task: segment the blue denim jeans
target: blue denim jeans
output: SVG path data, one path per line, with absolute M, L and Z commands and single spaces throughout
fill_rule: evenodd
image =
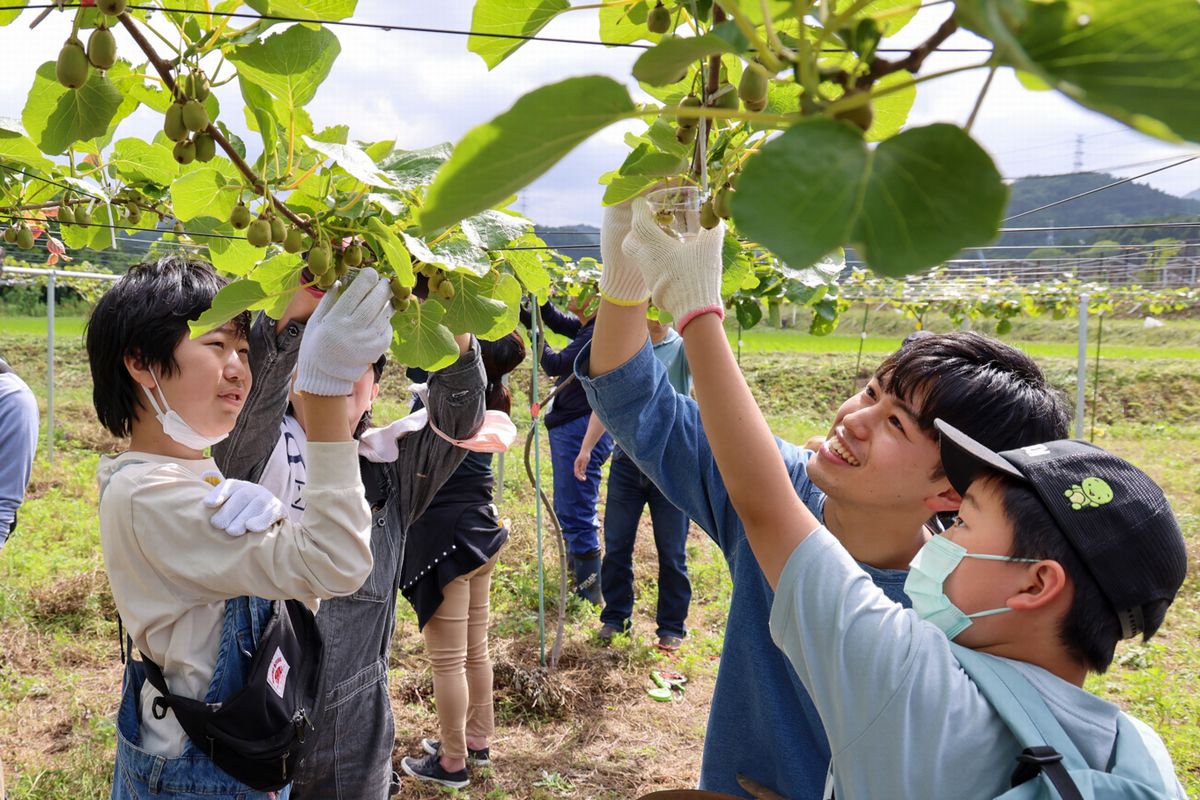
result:
M 574 477 L 574 463 L 588 426 L 589 415 L 549 429 L 553 470 L 554 508 L 567 544 L 568 553 L 573 556 L 586 556 L 599 550 L 599 520 L 597 510 L 600 492 L 601 468 L 612 449 L 612 439 L 606 432 L 594 447 L 586 474 L 588 480 L 580 481 Z
M 290 787 L 277 792 L 263 792 L 251 789 L 219 768 L 189 738 L 181 755 L 171 758 L 141 750 L 140 715 L 140 696 L 145 677 L 143 664 L 130 658 L 126 666 L 122 696 L 117 718 L 116 756 L 112 792 L 112 800 L 148 800 L 160 798 L 176 798 L 189 800 L 288 800 Z M 227 600 L 216 666 L 205 697 L 206 702 L 213 703 L 223 699 L 242 688 L 259 639 L 271 612 L 271 601 L 243 597 Z
M 634 601 L 633 551 L 639 523 L 644 507 L 649 504 L 659 565 L 657 614 L 657 636 L 686 636 L 685 624 L 691 597 L 691 588 L 686 565 L 686 545 L 689 523 L 687 515 L 668 501 L 654 483 L 642 473 L 628 456 L 617 449 L 610 467 L 604 523 L 604 554 L 600 580 L 605 605 L 600 616 L 602 622 L 623 629 L 629 627 Z

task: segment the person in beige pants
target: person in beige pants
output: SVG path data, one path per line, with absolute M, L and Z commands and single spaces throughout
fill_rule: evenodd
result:
M 508 537 L 508 530 L 499 520 L 493 501 L 491 454 L 471 451 L 409 531 L 401 577 L 401 592 L 415 608 L 434 674 L 434 692 L 439 720 L 440 739 L 423 739 L 424 758 L 404 757 L 400 768 L 411 777 L 449 787 L 465 788 L 470 782 L 467 766 L 486 766 L 491 763 L 489 746 L 494 724 L 492 701 L 492 667 L 487 642 L 490 582 L 499 552 Z M 512 398 L 500 379 L 525 359 L 524 341 L 514 333 L 493 342 L 479 342 L 487 382 L 485 393 L 487 409 L 509 413 Z M 409 376 L 419 381 L 423 377 L 410 369 Z

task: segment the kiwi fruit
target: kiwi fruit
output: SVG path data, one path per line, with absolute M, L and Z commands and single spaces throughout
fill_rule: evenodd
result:
M 343 255 L 343 261 L 349 267 L 357 267 L 363 262 L 363 254 L 361 246 L 353 244 L 344 249 Z
M 73 212 L 70 206 L 65 204 L 60 206 L 57 218 L 60 225 L 67 224 L 71 224 L 75 221 Z
M 87 226 L 91 225 L 91 215 L 89 210 L 85 207 L 76 207 L 74 211 L 74 223 L 83 226 Z
M 97 0 L 96 5 L 101 12 L 109 16 L 118 16 L 126 11 L 127 4 L 127 0 Z
M 278 216 L 272 215 L 269 220 L 270 230 L 270 238 L 273 243 L 282 243 L 286 240 L 287 232 L 287 227 L 282 219 Z
M 407 297 L 396 297 L 394 294 L 392 303 L 393 311 L 396 313 L 402 313 L 407 312 L 415 298 Z
M 287 231 L 283 244 L 284 250 L 289 253 L 298 253 L 304 249 L 304 237 L 302 231 L 297 228 L 292 228 Z
M 349 272 L 349 267 L 345 262 L 341 254 L 337 254 L 334 259 L 334 273 L 338 279 L 342 278 Z
M 337 276 L 332 269 L 317 276 L 317 286 L 322 290 L 329 290 L 337 280 Z
M 307 259 L 308 267 L 311 273 L 317 276 L 330 272 L 331 260 L 331 252 L 327 242 L 322 242 L 315 245 L 309 250 Z
M 720 219 L 713 207 L 713 200 L 709 199 L 701 206 L 699 219 L 703 228 L 710 230 L 716 227 L 719 223 Z
M 714 196 L 712 200 L 712 207 L 717 216 L 723 219 L 729 219 L 731 216 L 731 205 L 733 197 L 735 191 L 730 184 L 726 183 Z
M 139 224 L 141 220 L 141 210 L 136 204 L 131 202 L 127 207 L 127 216 L 129 224 L 135 226 Z
M 210 122 L 208 113 L 203 104 L 196 100 L 190 100 L 182 106 L 182 120 L 187 129 L 192 132 L 198 132 L 207 128 Z
M 194 138 L 194 142 L 196 149 L 196 159 L 201 162 L 207 163 L 215 156 L 216 148 L 215 140 L 208 133 L 198 133 Z
M 839 120 L 845 121 L 854 125 L 865 132 L 870 128 L 873 123 L 873 111 L 869 102 L 858 106 L 835 112 L 834 117 Z
M 242 203 L 240 202 L 232 211 L 230 215 L 230 223 L 235 229 L 242 230 L 246 229 L 249 225 L 251 221 L 251 215 L 249 209 Z
M 412 288 L 402 285 L 398 277 L 392 277 L 389 282 L 393 298 L 398 301 L 405 300 L 412 295 Z
M 436 290 L 437 294 L 443 299 L 448 301 L 454 299 L 456 292 L 455 287 L 451 281 L 445 280 L 438 285 Z
M 768 94 L 769 82 L 768 78 L 753 68 L 748 66 L 743 72 L 738 88 L 738 96 L 750 111 L 761 111 L 766 107 Z
M 32 230 L 26 225 L 22 223 L 17 231 L 16 238 L 16 243 L 19 248 L 26 250 L 32 248 L 34 241 L 34 236 Z
M 653 9 L 650 10 L 647 16 L 646 26 L 649 31 L 656 34 L 664 34 L 670 31 L 671 27 L 671 16 L 669 10 L 664 7 L 663 3 L 659 0 Z
M 182 88 L 184 92 L 190 99 L 202 102 L 207 99 L 211 90 L 211 85 L 209 80 L 201 71 L 192 71 L 182 79 Z
M 95 29 L 89 37 L 87 48 L 87 58 L 91 65 L 102 70 L 109 70 L 116 62 L 116 41 L 111 31 L 105 25 Z
M 678 109 L 694 108 L 698 108 L 702 106 L 701 99 L 694 94 L 689 94 L 682 99 L 678 105 Z M 699 118 L 695 116 L 686 116 L 681 113 L 677 117 L 677 123 L 681 128 L 698 126 Z
M 15 244 L 17 237 L 17 228 L 11 227 L 6 228 L 3 235 L 4 241 L 9 244 Z
M 676 131 L 676 140 L 685 145 L 690 145 L 695 139 L 698 129 L 696 125 L 685 127 L 681 125 Z
M 183 118 L 183 106 L 179 103 L 173 103 L 168 109 L 165 115 L 164 122 L 164 132 L 168 139 L 175 142 L 179 142 L 187 138 L 188 134 L 188 129 L 185 124 Z
M 269 221 L 260 217 L 252 222 L 248 227 L 246 237 L 248 242 L 255 247 L 263 248 L 272 242 L 272 236 L 271 225 Z
M 60 51 L 56 64 L 56 79 L 65 87 L 71 89 L 78 89 L 87 82 L 89 74 L 89 65 L 88 58 L 81 43 L 76 39 L 72 38 L 67 40 Z
M 196 148 L 194 143 L 187 139 L 177 142 L 173 150 L 173 155 L 178 164 L 185 165 L 192 163 L 196 157 Z
M 717 91 L 710 100 L 709 105 L 712 107 L 735 111 L 739 108 L 739 103 L 737 91 L 727 82 L 723 82 L 719 86 Z

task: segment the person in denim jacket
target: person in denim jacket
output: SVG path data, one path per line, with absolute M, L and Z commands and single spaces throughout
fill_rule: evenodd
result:
M 375 565 L 365 583 L 352 595 L 323 603 L 316 617 L 327 651 L 326 714 L 315 750 L 304 760 L 292 786 L 292 797 L 302 800 L 385 800 L 399 783 L 390 760 L 396 738 L 387 683 L 387 659 L 394 626 L 400 571 L 408 528 L 462 461 L 467 452 L 435 434 L 429 426 L 397 440 L 398 455 L 394 461 L 379 463 L 359 455 L 359 465 L 371 514 L 371 546 Z M 303 421 L 289 403 L 289 386 L 306 318 L 316 301 L 301 291 L 278 323 L 260 314 L 250 332 L 250 366 L 255 381 L 231 437 L 213 450 L 224 475 L 258 482 L 271 477 L 282 460 L 289 478 L 275 482 L 289 493 L 280 497 L 290 515 L 303 508 L 302 463 L 304 459 Z M 469 333 L 456 338 L 461 354 L 455 363 L 431 375 L 429 382 L 429 412 L 440 430 L 456 440 L 472 436 L 483 422 L 485 381 L 478 344 Z M 370 405 L 377 393 L 382 362 L 364 373 L 346 401 L 359 438 L 370 422 Z
M 629 205 L 606 208 L 602 233 L 602 301 L 592 342 L 580 352 L 574 370 L 594 410 L 623 452 L 720 546 L 728 564 L 733 585 L 722 656 L 712 700 L 699 781 L 699 788 L 751 798 L 738 779 L 742 775 L 793 800 L 820 799 L 831 754 L 818 712 L 785 655 L 773 643 L 768 625 L 773 592 L 754 558 L 714 460 L 695 402 L 676 393 L 648 342 L 643 322 L 650 293 L 634 260 L 620 249 L 632 225 Z M 929 516 L 956 508 L 960 499 L 942 472 L 932 422 L 939 416 L 993 449 L 1006 449 L 1065 436 L 1068 419 L 1062 402 L 1031 359 L 1001 343 L 969 332 L 922 337 L 883 362 L 865 388 L 840 404 L 824 442 L 816 452 L 776 440 L 797 496 L 832 532 L 890 599 L 903 602 L 907 563 L 926 540 Z M 720 253 L 721 234 L 706 233 L 706 245 Z M 681 332 L 691 319 L 675 319 Z

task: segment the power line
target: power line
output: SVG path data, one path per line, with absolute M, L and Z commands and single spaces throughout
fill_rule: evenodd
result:
M 0 168 L 12 172 L 22 174 L 29 178 L 40 181 L 74 192 L 90 197 L 104 203 L 108 203 L 108 200 L 98 195 L 93 194 L 85 190 L 65 184 L 46 178 L 0 163 Z
M 650 44 L 589 40 L 492 32 L 484 32 L 383 23 L 373 23 L 286 16 L 254 14 L 243 12 L 222 12 L 189 8 L 161 7 L 150 5 L 129 5 L 129 9 L 207 16 L 215 16 L 266 21 L 289 22 L 387 31 L 397 31 L 492 38 L 611 47 L 622 47 L 640 49 L 651 49 L 656 45 Z M 24 9 L 52 9 L 60 7 L 53 3 L 0 6 L 0 11 Z M 991 48 L 943 48 L 935 51 L 939 53 L 992 53 Z M 903 48 L 881 48 L 874 51 L 882 53 L 907 53 L 911 51 Z M 848 52 L 843 48 L 825 48 L 821 52 L 829 53 Z M 81 3 L 66 3 L 61 8 L 78 8 Z M 946 0 L 939 0 L 928 5 L 940 4 Z
M 1081 174 L 1111 172 L 1119 170 L 1161 163 L 1179 158 L 1181 153 L 1159 158 L 1135 162 L 1091 168 L 1075 173 L 1031 174 L 1004 178 L 1005 181 L 1032 180 L 1043 180 L 1056 179 Z
M 1004 222 L 1026 216 L 1057 206 L 1143 178 L 1196 160 L 1199 156 L 1190 156 L 1177 162 L 1102 186 L 1076 194 L 1072 196 L 1006 217 Z

